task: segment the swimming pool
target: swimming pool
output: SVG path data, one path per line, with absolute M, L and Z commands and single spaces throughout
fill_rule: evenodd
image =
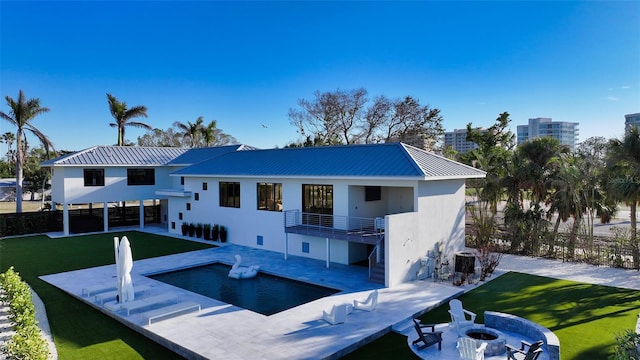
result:
M 183 289 L 268 316 L 338 292 L 338 290 L 275 276 L 259 272 L 256 277 L 248 279 L 235 279 L 227 277 L 231 267 L 224 264 L 215 263 L 206 265 L 153 275 L 148 277 Z

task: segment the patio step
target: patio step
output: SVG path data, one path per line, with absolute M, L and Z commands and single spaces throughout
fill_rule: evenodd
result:
M 375 267 L 371 270 L 371 276 L 369 280 L 373 282 L 385 285 L 385 266 L 383 262 L 381 263 L 377 263 Z

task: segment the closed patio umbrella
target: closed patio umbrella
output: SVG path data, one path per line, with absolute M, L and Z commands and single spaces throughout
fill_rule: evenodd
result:
M 134 291 L 131 273 L 133 266 L 132 254 L 130 244 L 128 239 L 125 235 L 121 241 L 118 250 L 118 254 L 119 258 L 118 263 L 120 267 L 119 298 L 119 302 L 121 303 L 134 300 Z

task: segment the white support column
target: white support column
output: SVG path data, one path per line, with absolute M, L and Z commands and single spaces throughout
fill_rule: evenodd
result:
M 285 244 L 284 255 L 284 259 L 287 260 L 288 254 L 288 233 L 285 233 Z
M 109 203 L 106 201 L 104 202 L 103 203 L 103 230 L 104 232 L 108 232 L 109 230 L 109 211 L 108 207 Z
M 326 268 L 329 268 L 330 266 L 330 239 L 328 238 L 326 238 Z
M 139 217 L 140 225 L 139 227 L 141 230 L 144 229 L 144 217 L 145 219 L 144 212 L 144 200 L 140 200 L 139 207 Z
M 69 212 L 68 203 L 64 202 L 66 203 L 63 203 L 63 231 L 65 236 L 68 236 L 69 234 Z

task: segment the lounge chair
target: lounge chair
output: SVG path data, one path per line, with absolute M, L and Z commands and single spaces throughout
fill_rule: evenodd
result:
M 489 344 L 485 342 L 481 342 L 480 346 L 477 345 L 477 341 L 468 337 L 460 337 L 457 342 L 457 349 L 458 347 L 460 357 L 458 358 L 461 360 L 484 360 L 484 351 Z
M 370 293 L 366 299 L 362 300 L 354 300 L 354 306 L 353 304 L 354 309 L 362 310 L 367 311 L 371 311 L 375 310 L 376 306 L 377 306 L 378 290 L 375 290 Z
M 418 351 L 437 343 L 438 345 L 438 349 L 441 350 L 442 336 L 442 331 L 435 331 L 435 325 L 431 324 L 421 324 L 415 319 L 413 319 L 414 325 L 418 338 L 411 343 L 417 346 Z M 431 328 L 431 331 L 425 331 L 426 328 Z
M 333 325 L 344 323 L 346 320 L 348 312 L 348 304 L 342 304 L 338 305 L 333 305 L 331 310 L 328 314 L 324 309 L 323 311 L 322 319 Z
M 542 340 L 533 343 L 529 343 L 525 341 L 521 341 L 521 346 L 519 349 L 506 344 L 507 353 L 507 360 L 535 360 L 539 357 L 543 350 L 542 347 L 544 343 Z M 526 351 L 525 348 L 529 348 Z
M 452 323 L 456 329 L 459 336 L 463 336 L 464 335 L 463 331 L 464 329 L 474 325 L 475 323 L 476 314 L 470 311 L 466 310 L 462 307 L 462 302 L 457 299 L 452 299 L 449 303 L 450 308 L 449 312 L 451 317 Z M 469 318 L 466 318 L 468 314 Z

